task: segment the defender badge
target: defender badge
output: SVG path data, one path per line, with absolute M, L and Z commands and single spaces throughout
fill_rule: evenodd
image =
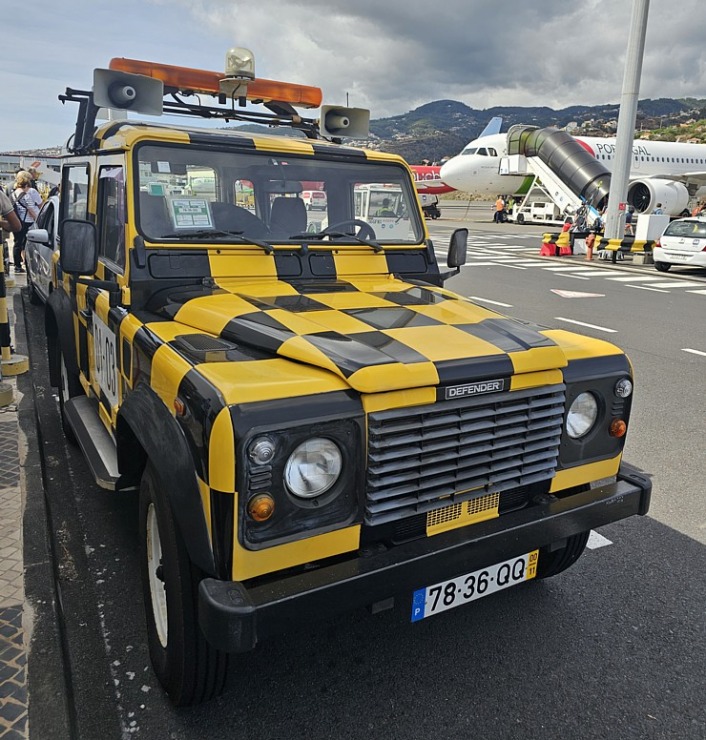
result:
M 505 389 L 505 379 L 493 379 L 495 380 L 480 381 L 454 386 L 450 386 L 445 389 L 445 399 L 448 400 L 470 396 L 501 391 Z

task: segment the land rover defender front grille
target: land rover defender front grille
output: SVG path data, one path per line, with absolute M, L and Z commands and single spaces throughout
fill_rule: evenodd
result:
M 507 491 L 551 478 L 555 471 L 564 415 L 565 385 L 511 391 L 415 407 L 370 413 L 368 417 L 369 442 L 366 505 L 366 523 L 370 525 L 384 524 L 491 493 Z

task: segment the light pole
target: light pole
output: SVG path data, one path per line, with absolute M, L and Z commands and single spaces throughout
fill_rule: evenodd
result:
M 619 113 L 616 141 L 616 158 L 612 174 L 606 216 L 605 236 L 609 239 L 621 239 L 624 231 L 625 204 L 630 172 L 641 72 L 649 7 L 649 0 L 633 0 L 632 17 L 626 59 L 621 102 Z

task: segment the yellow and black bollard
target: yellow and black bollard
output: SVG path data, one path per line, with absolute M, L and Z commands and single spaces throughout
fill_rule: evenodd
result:
M 28 371 L 29 367 L 28 357 L 17 354 L 12 352 L 8 309 L 7 306 L 7 294 L 5 281 L 4 260 L 0 260 L 0 364 L 2 376 L 14 376 Z

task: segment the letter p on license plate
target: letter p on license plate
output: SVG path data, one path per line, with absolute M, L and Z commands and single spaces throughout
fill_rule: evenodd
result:
M 538 558 L 538 549 L 528 553 L 462 576 L 417 590 L 413 593 L 411 622 L 415 622 L 438 613 L 448 610 L 534 578 L 536 574 Z

